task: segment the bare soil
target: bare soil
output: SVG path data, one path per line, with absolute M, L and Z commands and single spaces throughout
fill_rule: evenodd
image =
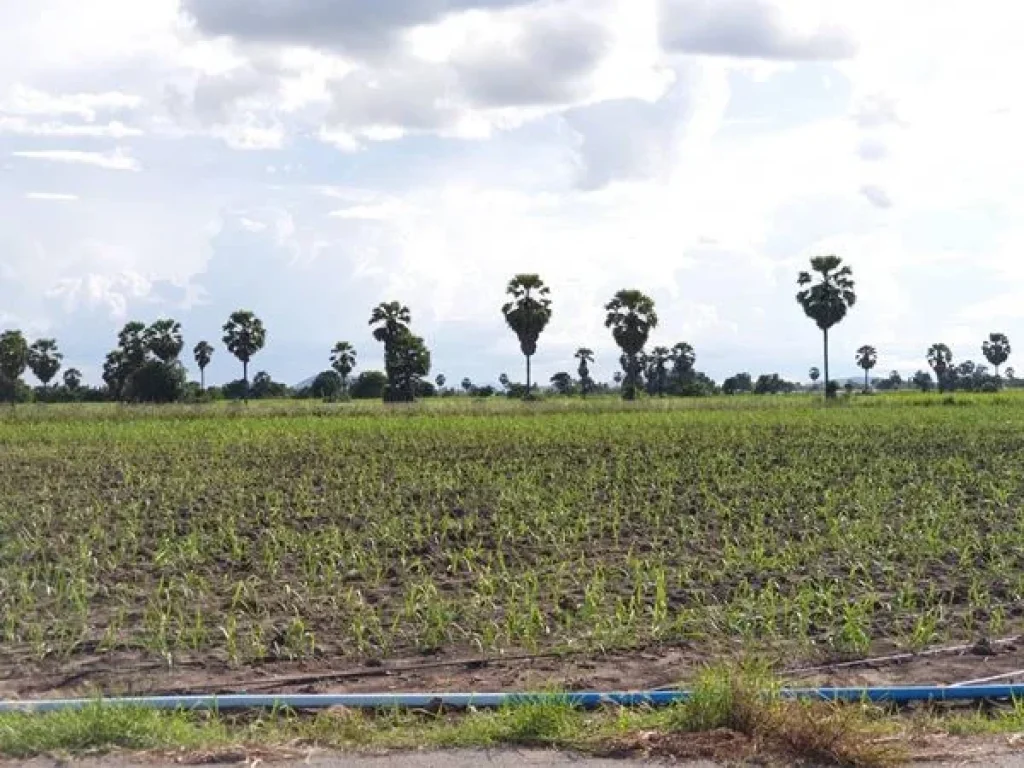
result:
M 330 659 L 296 662 L 276 662 L 235 666 L 211 657 L 177 658 L 165 663 L 129 653 L 79 654 L 69 660 L 47 660 L 0 667 L 0 697 L 8 699 L 112 695 L 231 693 L 344 693 L 428 691 L 627 690 L 666 688 L 686 685 L 703 666 L 742 655 L 738 650 L 680 645 L 601 654 L 509 654 L 504 657 L 473 658 L 438 655 L 366 661 L 360 665 Z M 834 661 L 777 654 L 775 668 L 781 680 L 794 685 L 878 686 L 883 685 L 951 684 L 1021 671 L 998 682 L 1024 681 L 1024 641 L 982 643 L 945 652 L 905 656 L 897 648 L 878 646 L 872 654 L 878 661 Z

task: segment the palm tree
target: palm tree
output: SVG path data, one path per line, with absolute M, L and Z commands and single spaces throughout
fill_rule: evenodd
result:
M 249 310 L 238 310 L 231 314 L 227 322 L 223 327 L 223 341 L 229 352 L 239 360 L 243 365 L 244 398 L 247 403 L 249 390 L 248 375 L 248 365 L 252 357 L 265 346 L 266 338 L 266 332 L 262 321 Z
M 842 259 L 834 255 L 814 257 L 811 261 L 811 269 L 818 274 L 818 283 L 810 285 L 815 280 L 806 270 L 798 275 L 798 285 L 803 287 L 796 296 L 806 315 L 814 321 L 823 334 L 825 389 L 826 399 L 830 394 L 828 331 L 843 319 L 856 301 L 855 287 L 850 266 L 842 266 Z
M 68 368 L 62 376 L 64 385 L 69 391 L 74 392 L 78 390 L 81 385 L 82 377 L 82 373 L 76 368 Z
M 178 358 L 182 350 L 184 342 L 182 336 L 180 323 L 172 319 L 162 319 L 154 322 L 145 330 L 144 337 L 146 348 L 162 362 L 166 364 Z
M 982 351 L 987 360 L 994 366 L 997 380 L 1000 375 L 999 369 L 1002 364 L 1005 363 L 1012 351 L 1008 337 L 1004 334 L 1000 333 L 992 333 L 987 341 L 983 343 Z
M 357 358 L 357 353 L 354 347 L 349 343 L 344 341 L 340 341 L 333 347 L 330 358 L 331 367 L 337 372 L 341 379 L 343 393 L 348 394 L 348 383 L 349 377 L 356 366 Z
M 435 379 L 435 383 L 439 391 L 443 389 L 446 383 L 446 377 L 442 374 L 438 374 Z
M 521 350 L 526 359 L 526 398 L 530 398 L 532 382 L 531 359 L 536 352 L 539 337 L 552 317 L 551 301 L 548 297 L 550 290 L 537 274 L 518 274 L 508 284 L 506 291 L 514 300 L 503 305 L 502 312 L 508 325 L 518 337 Z
M 45 389 L 49 383 L 57 374 L 61 367 L 63 356 L 58 350 L 57 344 L 54 339 L 39 339 L 29 347 L 27 355 L 27 365 Z
M 624 393 L 624 399 L 636 400 L 636 385 L 638 373 L 638 357 L 646 344 L 651 330 L 657 326 L 658 322 L 653 300 L 638 290 L 620 290 L 605 307 L 606 313 L 605 326 L 612 329 L 613 338 L 628 359 L 628 388 Z
M 870 370 L 874 368 L 877 362 L 877 351 L 873 346 L 865 345 L 857 350 L 856 359 L 857 365 L 865 370 L 865 378 L 864 391 L 868 393 L 869 385 L 868 377 Z
M 581 395 L 585 398 L 587 394 L 592 387 L 592 381 L 590 375 L 589 365 L 594 363 L 595 359 L 593 351 L 588 348 L 579 348 L 576 352 L 574 356 L 579 362 L 578 369 L 578 374 L 580 378 L 580 387 Z
M 511 382 L 509 377 L 507 373 L 502 373 L 499 377 L 499 383 L 503 389 L 508 390 L 510 386 Z
M 952 353 L 950 349 L 947 345 L 940 343 L 935 343 L 927 350 L 927 359 L 929 365 L 935 373 L 940 392 L 944 392 L 948 381 L 947 376 L 949 370 L 952 364 Z
M 215 350 L 209 343 L 204 340 L 199 342 L 193 349 L 193 355 L 201 375 L 201 389 L 205 392 L 205 369 L 210 363 Z
M 468 377 L 464 377 L 464 378 L 461 382 L 461 387 L 468 395 L 473 388 L 472 380 Z
M 663 346 L 658 346 L 651 351 L 649 360 L 650 368 L 654 376 L 652 376 L 654 388 L 659 397 L 663 397 L 666 389 L 667 369 L 667 365 L 672 356 L 671 350 Z
M 816 383 L 820 377 L 821 373 L 818 367 L 815 366 L 810 368 L 809 377 L 812 383 Z
M 385 352 L 385 369 L 390 397 L 395 398 L 398 393 L 398 347 L 403 337 L 410 334 L 411 313 L 408 307 L 397 301 L 383 302 L 373 309 L 369 323 L 372 326 L 378 326 L 371 333 L 376 340 L 384 344 Z
M 671 357 L 673 364 L 673 373 L 678 378 L 682 378 L 692 371 L 695 363 L 696 357 L 694 348 L 689 343 L 683 342 L 679 342 L 672 348 Z

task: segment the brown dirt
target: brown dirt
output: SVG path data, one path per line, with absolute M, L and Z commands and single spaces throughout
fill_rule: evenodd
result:
M 47 661 L 0 669 L 0 698 L 118 695 L 254 692 L 267 693 L 341 693 L 417 691 L 473 691 L 557 689 L 637 690 L 685 685 L 703 665 L 739 656 L 725 648 L 703 650 L 691 645 L 602 654 L 492 658 L 485 661 L 463 657 L 432 656 L 373 661 L 359 667 L 331 659 L 300 662 L 278 662 L 233 667 L 224 662 L 203 658 L 176 658 L 169 664 L 126 653 L 77 656 L 69 662 Z M 781 679 L 797 686 L 826 685 L 946 684 L 1024 670 L 1024 642 L 994 643 L 984 656 L 975 649 L 853 666 L 835 666 L 800 672 L 786 672 L 822 662 L 811 659 L 788 659 L 775 665 Z M 873 655 L 893 654 L 899 649 L 879 647 Z

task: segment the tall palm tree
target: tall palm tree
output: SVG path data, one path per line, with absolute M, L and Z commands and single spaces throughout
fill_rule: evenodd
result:
M 606 313 L 605 327 L 612 329 L 613 338 L 628 360 L 629 372 L 628 388 L 624 393 L 624 399 L 636 400 L 636 385 L 638 373 L 638 357 L 646 344 L 651 330 L 657 326 L 658 320 L 652 299 L 638 290 L 620 290 L 605 307 Z
M 60 370 L 63 359 L 63 355 L 59 352 L 56 341 L 52 339 L 39 339 L 29 347 L 27 355 L 27 365 L 45 389 Z
M 857 365 L 865 370 L 865 376 L 864 391 L 867 392 L 869 388 L 869 371 L 874 368 L 877 363 L 877 351 L 872 345 L 865 345 L 857 350 L 856 359 Z
M 536 352 L 539 337 L 552 317 L 551 301 L 548 297 L 551 291 L 537 274 L 518 274 L 509 282 L 505 292 L 514 299 L 502 306 L 502 312 L 508 325 L 518 337 L 521 350 L 526 359 L 526 397 L 530 398 L 532 382 L 531 359 Z
M 820 377 L 821 373 L 819 368 L 815 366 L 810 368 L 809 377 L 812 383 L 816 383 Z
M 947 375 L 952 364 L 952 353 L 950 349 L 947 345 L 941 343 L 937 343 L 928 348 L 927 355 L 927 359 L 929 365 L 935 373 L 940 392 L 944 392 L 948 381 Z
M 205 369 L 210 363 L 215 350 L 209 343 L 204 340 L 196 344 L 193 350 L 193 354 L 198 368 L 200 369 L 201 379 L 201 389 L 205 392 Z
M 589 365 L 594 363 L 595 359 L 593 351 L 588 348 L 581 348 L 576 351 L 574 356 L 579 361 L 578 370 L 578 374 L 580 378 L 580 389 L 582 397 L 585 397 L 592 387 Z
M 814 321 L 823 334 L 825 385 L 825 398 L 830 396 L 828 331 L 844 319 L 848 311 L 856 302 L 855 286 L 850 266 L 842 266 L 842 259 L 834 255 L 812 257 L 811 267 L 818 277 L 817 284 L 810 273 L 803 271 L 798 274 L 798 285 L 802 288 L 796 296 L 806 315 Z
M 994 366 L 997 380 L 1000 375 L 999 367 L 1006 362 L 1012 351 L 1008 337 L 1002 333 L 992 333 L 987 341 L 983 343 L 982 351 L 987 360 Z
M 333 348 L 331 353 L 330 360 L 331 366 L 338 374 L 341 379 L 342 385 L 342 392 L 348 394 L 348 382 L 349 376 L 355 368 L 357 359 L 357 354 L 355 349 L 350 343 L 343 341 L 339 341 Z
M 696 356 L 693 346 L 685 342 L 679 342 L 672 348 L 671 357 L 673 364 L 673 373 L 680 379 L 691 372 L 695 364 Z
M 243 379 L 245 390 L 244 398 L 247 403 L 249 390 L 248 373 L 248 365 L 254 355 L 262 349 L 266 342 L 266 331 L 262 322 L 253 312 L 246 310 L 238 310 L 231 314 L 227 322 L 223 327 L 224 336 L 222 340 L 229 352 L 243 364 Z
M 397 391 L 397 362 L 396 351 L 401 338 L 410 333 L 411 313 L 408 307 L 397 301 L 381 303 L 373 309 L 369 324 L 375 327 L 372 334 L 377 341 L 383 343 L 385 350 L 385 371 L 388 381 L 388 387 L 394 397 Z

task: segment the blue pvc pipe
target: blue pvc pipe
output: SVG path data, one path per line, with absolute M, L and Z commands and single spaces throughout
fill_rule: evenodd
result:
M 628 706 L 663 706 L 686 701 L 692 694 L 685 690 L 664 691 L 539 693 L 423 693 L 401 694 L 332 694 L 222 695 L 129 697 L 104 699 L 66 699 L 11 701 L 0 701 L 0 713 L 19 712 L 47 712 L 76 709 L 98 705 L 173 710 L 230 710 L 263 708 L 322 709 L 336 706 L 357 709 L 418 709 L 436 707 L 463 709 L 468 707 L 489 708 L 540 701 L 563 702 L 579 708 L 593 708 L 605 705 Z M 1006 685 L 877 687 L 825 688 L 792 688 L 779 690 L 780 697 L 791 699 L 857 702 L 896 703 L 931 701 L 971 701 L 991 699 L 1024 699 L 1024 684 Z

